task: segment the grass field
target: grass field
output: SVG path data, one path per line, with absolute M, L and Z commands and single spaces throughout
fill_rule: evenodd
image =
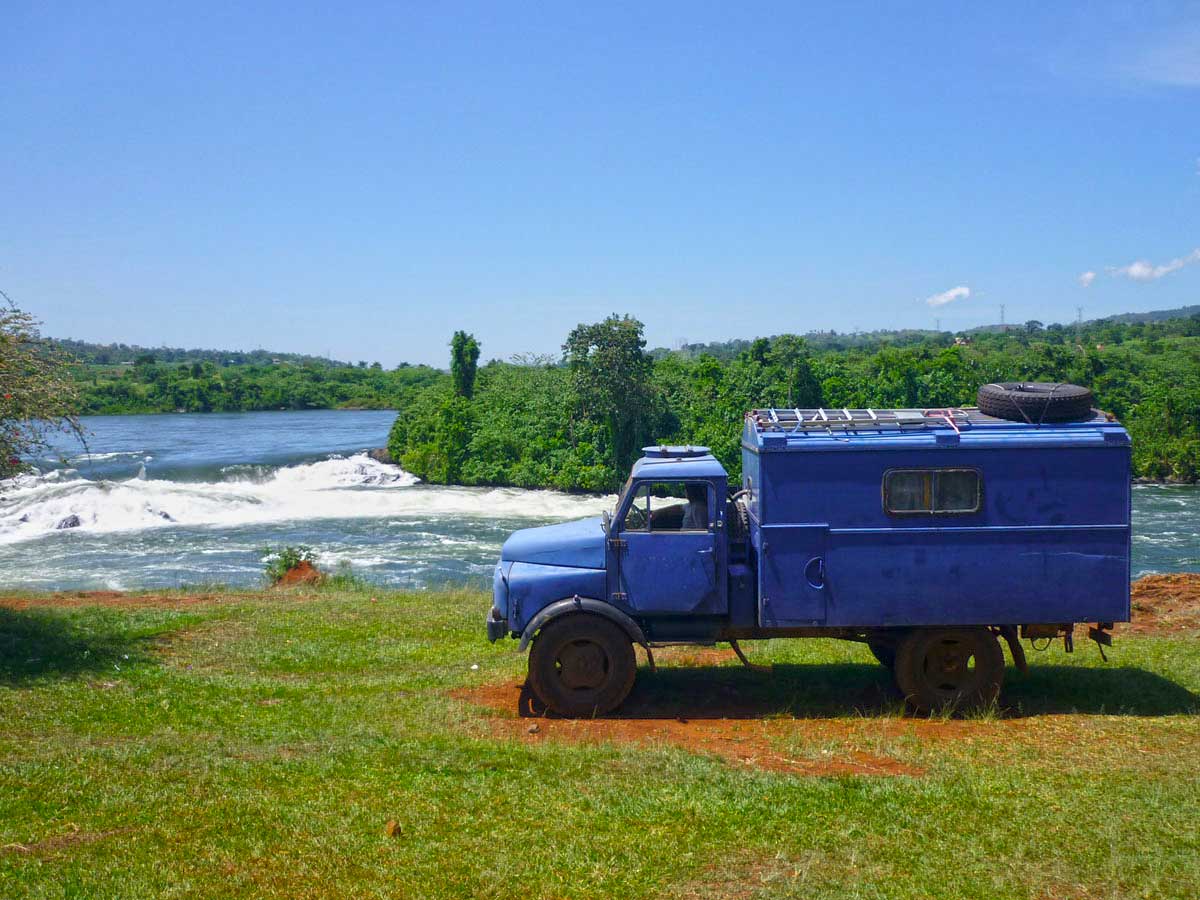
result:
M 1030 674 L 1008 673 L 1003 712 L 961 720 L 905 718 L 885 672 L 859 646 L 812 640 L 748 645 L 752 658 L 775 663 L 771 673 L 743 670 L 728 652 L 665 653 L 657 675 L 642 667 L 627 719 L 579 724 L 516 717 L 515 697 L 524 662 L 511 641 L 489 646 L 483 636 L 484 595 L 469 593 L 374 594 L 354 590 L 141 598 L 11 598 L 0 602 L 0 897 L 897 897 L 998 898 L 1195 897 L 1200 893 L 1200 669 L 1195 635 L 1120 635 L 1106 665 L 1089 642 L 1067 657 L 1059 646 L 1032 656 Z

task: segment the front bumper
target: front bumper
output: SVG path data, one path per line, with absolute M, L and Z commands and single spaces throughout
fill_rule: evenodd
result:
M 494 608 L 489 612 L 486 622 L 487 635 L 490 642 L 494 642 L 505 636 L 508 630 L 508 624 L 505 618 L 496 618 L 500 615 L 499 611 Z
M 507 573 L 513 564 L 500 560 L 495 567 L 493 578 L 493 603 L 486 620 L 486 627 L 489 641 L 494 643 L 508 632 L 509 590 L 507 582 Z

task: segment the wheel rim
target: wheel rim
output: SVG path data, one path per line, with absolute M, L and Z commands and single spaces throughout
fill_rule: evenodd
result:
M 562 686 L 571 691 L 594 691 L 604 686 L 608 679 L 612 668 L 612 664 L 605 649 L 598 643 L 588 640 L 575 640 L 564 645 L 557 653 L 555 659 L 555 671 Z
M 948 699 L 958 697 L 969 689 L 977 679 L 976 648 L 973 643 L 949 636 L 933 642 L 927 649 L 922 667 L 924 679 L 929 688 L 941 697 Z

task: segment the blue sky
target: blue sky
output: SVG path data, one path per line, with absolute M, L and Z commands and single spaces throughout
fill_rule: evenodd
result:
M 641 318 L 651 346 L 827 328 L 964 327 L 999 320 L 1070 321 L 1081 304 L 1086 317 L 1200 302 L 1200 4 L 1077 4 L 449 4 L 41 4 L 6 1 L 0 45 L 0 288 L 44 320 L 46 333 L 93 340 L 324 352 L 340 358 L 445 363 L 453 329 L 474 330 L 487 358 L 557 350 L 571 326 L 617 310 Z

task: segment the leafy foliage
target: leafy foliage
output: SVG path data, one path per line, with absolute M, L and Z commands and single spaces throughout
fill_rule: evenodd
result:
M 76 417 L 79 405 L 79 389 L 71 374 L 68 354 L 40 336 L 36 320 L 16 307 L 0 291 L 0 387 L 0 479 L 11 477 L 26 469 L 22 458 L 46 447 L 49 434 L 54 431 L 68 431 L 82 438 L 82 431 Z
M 332 366 L 312 361 L 299 366 L 287 362 L 220 365 L 207 361 L 165 364 L 153 354 L 144 354 L 129 364 L 117 366 L 87 366 L 77 369 L 76 380 L 82 395 L 81 412 L 89 414 L 159 413 L 164 412 L 222 412 L 289 409 L 360 408 L 392 409 L 408 400 L 411 395 L 446 378 L 445 374 L 427 366 L 402 366 L 388 372 L 377 366 Z
M 652 360 L 645 354 L 642 323 L 629 316 L 618 316 L 614 314 L 599 323 L 578 325 L 568 336 L 563 349 L 571 380 L 577 414 L 583 420 L 603 424 L 607 432 L 607 450 L 617 470 L 625 470 L 637 457 L 639 448 L 651 438 L 655 421 L 655 393 L 651 388 Z
M 474 391 L 480 347 L 474 336 L 461 330 L 454 333 L 451 343 L 451 376 L 455 394 L 470 401 Z
M 315 365 L 329 367 L 350 367 L 352 363 L 319 356 L 258 349 L 251 351 L 212 349 L 157 347 L 152 348 L 122 343 L 105 344 L 68 339 L 54 339 L 54 343 L 83 364 L 101 366 L 117 366 L 148 357 L 159 363 L 191 364 L 207 362 L 219 367 L 238 365 Z M 367 368 L 367 362 L 358 362 L 358 367 Z M 372 367 L 378 367 L 380 363 L 373 363 Z
M 1200 317 L 1154 322 L 1100 322 L 1069 328 L 1032 322 L 1009 331 L 980 331 L 971 336 L 927 333 L 918 341 L 881 340 L 870 346 L 818 347 L 807 337 L 785 335 L 733 343 L 742 349 L 727 359 L 706 353 L 664 353 L 654 359 L 644 352 L 640 323 L 626 316 L 574 328 L 564 347 L 564 365 L 546 359 L 485 365 L 473 397 L 448 410 L 452 392 L 446 384 L 429 387 L 402 405 L 388 448 L 408 470 L 430 481 L 608 491 L 620 483 L 643 442 L 697 443 L 711 447 L 736 482 L 740 475 L 740 431 L 745 411 L 762 406 L 921 408 L 974 405 L 977 387 L 988 382 L 1018 380 L 1068 381 L 1093 387 L 1100 407 L 1115 414 L 1133 434 L 1135 474 L 1151 479 L 1200 480 Z

